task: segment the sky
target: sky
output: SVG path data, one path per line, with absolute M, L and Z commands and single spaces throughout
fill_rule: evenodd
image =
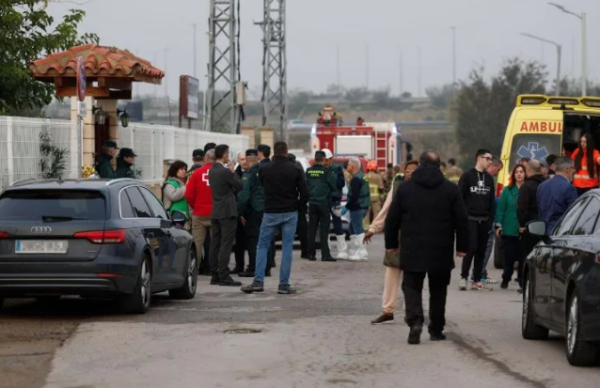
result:
M 300 89 L 320 92 L 339 78 L 344 87 L 359 87 L 368 85 L 371 89 L 390 87 L 394 95 L 401 88 L 415 95 L 424 95 L 426 88 L 453 82 L 453 46 L 452 27 L 456 27 L 456 70 L 458 79 L 465 79 L 474 67 L 484 65 L 488 76 L 496 73 L 505 59 L 517 56 L 527 60 L 537 60 L 547 64 L 550 77 L 555 77 L 557 64 L 556 47 L 519 35 L 527 32 L 563 45 L 562 75 L 581 77 L 581 21 L 548 5 L 545 0 L 287 0 L 287 38 L 288 90 Z M 164 95 L 167 91 L 172 98 L 178 97 L 178 80 L 180 75 L 193 75 L 193 24 L 197 23 L 197 72 L 202 90 L 206 87 L 206 66 L 208 58 L 208 28 L 209 0 L 64 0 L 50 4 L 49 13 L 58 18 L 71 8 L 81 8 L 87 11 L 87 16 L 81 27 L 81 32 L 94 32 L 99 35 L 101 44 L 128 49 L 166 71 L 166 80 L 162 86 L 140 85 L 133 93 Z M 249 83 L 250 99 L 257 98 L 262 82 L 262 30 L 253 23 L 262 20 L 263 0 L 241 0 L 241 78 Z M 576 13 L 586 12 L 588 21 L 588 77 L 600 81 L 600 50 L 595 49 L 600 42 L 600 0 L 554 0 Z M 338 51 L 340 65 L 338 74 L 337 59 Z

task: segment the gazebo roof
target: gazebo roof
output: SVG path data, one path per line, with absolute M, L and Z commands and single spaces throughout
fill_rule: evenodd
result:
M 76 77 L 77 57 L 82 56 L 85 64 L 87 79 L 95 80 L 102 77 L 111 78 L 124 78 L 133 81 L 160 84 L 165 72 L 153 66 L 150 62 L 138 57 L 131 52 L 113 47 L 109 47 L 91 44 L 73 47 L 62 52 L 52 54 L 45 58 L 34 61 L 30 65 L 30 70 L 36 79 L 46 82 L 54 82 L 54 77 Z

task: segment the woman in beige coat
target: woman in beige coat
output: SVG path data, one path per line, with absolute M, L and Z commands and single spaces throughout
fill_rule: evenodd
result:
M 371 322 L 373 324 L 379 324 L 394 320 L 394 313 L 397 308 L 398 292 L 399 284 L 402 273 L 400 269 L 399 257 L 386 252 L 384 262 L 386 269 L 384 281 L 384 289 L 382 299 L 382 304 L 383 310 L 382 314 Z M 383 231 L 386 217 L 391 206 L 394 191 L 398 184 L 396 182 L 392 187 L 380 212 L 370 226 L 364 238 L 364 243 L 369 243 L 372 236 Z M 418 166 L 418 161 L 411 161 L 406 164 L 404 172 L 404 180 L 406 181 L 411 179 L 412 174 Z

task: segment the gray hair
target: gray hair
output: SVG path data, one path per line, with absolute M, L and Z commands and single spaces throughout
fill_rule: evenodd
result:
M 537 160 L 529 160 L 531 161 L 527 162 L 528 168 L 529 168 L 535 173 L 541 173 L 542 164 Z
M 205 155 L 205 159 L 208 161 L 212 162 L 216 161 L 215 150 L 216 149 L 212 149 L 208 151 L 207 151 Z
M 567 171 L 567 169 L 574 167 L 574 162 L 571 158 L 563 156 L 559 157 L 558 157 L 554 163 L 556 172 L 563 172 Z
M 361 164 L 359 160 L 360 159 L 355 158 L 350 158 L 348 162 L 350 164 L 352 164 L 360 170 Z
M 504 165 L 502 161 L 497 157 L 493 157 L 491 162 L 492 164 L 493 165 L 503 167 Z

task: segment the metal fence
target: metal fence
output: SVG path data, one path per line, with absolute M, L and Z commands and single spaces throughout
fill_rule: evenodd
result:
M 50 136 L 52 144 L 56 147 L 69 150 L 66 160 L 67 169 L 64 176 L 68 178 L 77 176 L 77 161 L 73 157 L 76 153 L 77 139 L 72 137 L 75 132 L 71 121 L 47 119 L 0 116 L 0 191 L 16 180 L 32 178 L 39 178 L 41 173 L 40 133 L 47 131 Z

